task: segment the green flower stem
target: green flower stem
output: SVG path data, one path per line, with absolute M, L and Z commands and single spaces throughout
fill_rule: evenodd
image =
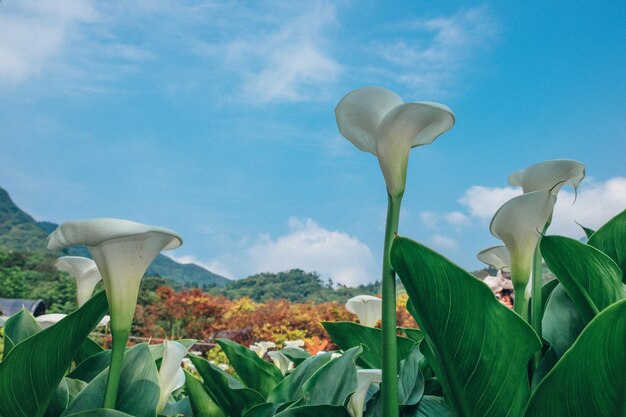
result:
M 126 329 L 121 331 L 116 331 L 112 330 L 112 348 L 111 361 L 106 386 L 104 401 L 104 408 L 115 409 L 122 368 L 123 357 L 128 339 L 130 335 L 130 329 Z
M 529 309 L 529 294 L 526 293 L 527 283 L 523 284 L 514 284 L 514 297 L 515 295 L 514 304 L 514 311 L 517 313 L 527 322 L 529 321 L 528 311 Z
M 543 313 L 542 308 L 542 286 L 543 282 L 542 257 L 539 243 L 538 243 L 534 253 L 533 260 L 532 283 L 532 292 L 530 318 L 530 323 L 533 328 L 539 337 L 542 337 L 542 317 Z M 537 369 L 542 356 L 542 351 L 540 350 L 535 353 L 533 359 L 534 369 Z
M 385 234 L 382 277 L 382 325 L 383 341 L 382 352 L 383 356 L 382 367 L 382 389 L 383 413 L 384 417 L 399 417 L 399 412 L 398 398 L 397 363 L 396 312 L 396 276 L 390 262 L 390 250 L 395 235 L 398 229 L 399 217 L 402 195 L 393 197 L 388 193 L 388 207 Z

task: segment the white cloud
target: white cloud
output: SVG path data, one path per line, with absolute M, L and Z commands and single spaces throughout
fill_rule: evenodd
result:
M 230 270 L 225 264 L 218 260 L 210 260 L 205 262 L 200 260 L 192 255 L 184 255 L 178 256 L 174 254 L 170 253 L 166 255 L 175 261 L 182 264 L 195 264 L 209 271 L 227 278 L 231 279 L 235 278 L 233 274 Z
M 444 214 L 444 218 L 446 221 L 448 223 L 455 226 L 465 226 L 470 224 L 470 220 L 468 216 L 462 212 L 456 211 L 452 211 Z
M 372 282 L 377 279 L 374 274 L 375 264 L 374 258 L 369 248 L 357 239 L 343 232 L 327 230 L 311 219 L 302 220 L 292 217 L 289 221 L 290 232 L 274 239 L 268 236 L 262 236 L 261 241 L 247 250 L 253 269 L 257 272 L 277 272 L 295 268 L 300 268 L 307 271 L 316 271 L 324 278 L 331 278 L 336 282 L 351 286 Z
M 495 187 L 473 186 L 467 189 L 459 201 L 462 205 L 466 206 L 470 215 L 475 216 L 481 219 L 491 219 L 495 213 L 505 202 L 518 195 L 522 194 L 521 189 L 512 187 Z
M 436 229 L 439 221 L 440 219 L 440 214 L 432 211 L 425 211 L 420 213 L 420 219 L 425 226 L 430 229 Z
M 455 250 L 458 246 L 458 242 L 452 238 L 448 237 L 439 234 L 435 234 L 431 236 L 431 241 L 433 246 L 443 249 L 451 250 Z
M 324 93 L 324 89 L 336 81 L 341 71 L 341 65 L 329 55 L 328 51 L 331 44 L 327 39 L 329 27 L 336 22 L 334 5 L 315 2 L 311 6 L 303 8 L 301 3 L 294 7 L 275 7 L 266 14 L 260 12 L 247 24 L 255 30 L 240 31 L 221 43 L 204 42 L 197 49 L 198 53 L 219 59 L 231 72 L 235 72 L 242 78 L 244 95 L 252 102 L 285 101 L 300 101 L 320 98 Z
M 1 2 L 0 7 L 0 61 L 0 80 L 11 85 L 17 85 L 29 77 L 40 73 L 44 70 L 51 60 L 60 54 L 74 35 L 74 27 L 80 23 L 93 20 L 96 16 L 90 0 L 63 0 L 55 1 L 36 0 L 25 2 Z
M 393 66 L 398 80 L 403 83 L 431 94 L 435 94 L 445 92 L 459 72 L 478 51 L 493 44 L 499 31 L 498 25 L 487 9 L 481 7 L 462 11 L 450 16 L 443 16 L 427 19 L 420 19 L 400 26 L 400 35 L 397 40 L 375 43 L 375 49 L 383 59 Z

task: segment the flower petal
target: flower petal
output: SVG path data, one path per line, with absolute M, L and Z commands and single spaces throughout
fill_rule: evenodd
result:
M 376 154 L 376 135 L 381 121 L 390 110 L 403 103 L 402 99 L 395 93 L 389 90 L 379 87 L 365 87 L 353 91 L 348 94 L 340 101 L 335 110 L 336 118 L 340 133 L 358 148 L 364 151 Z
M 399 195 L 404 191 L 409 153 L 411 148 L 432 143 L 436 138 L 450 129 L 454 124 L 454 115 L 448 107 L 435 103 L 422 102 L 418 103 L 408 103 L 397 106 L 388 112 L 381 122 L 376 135 L 376 153 L 389 191 L 392 196 Z
M 362 417 L 365 403 L 365 398 L 369 388 L 372 383 L 380 383 L 382 380 L 382 369 L 359 369 L 357 372 L 357 389 L 351 397 L 347 406 L 349 412 L 352 417 Z
M 511 262 L 510 254 L 505 246 L 499 245 L 501 246 L 496 246 L 485 249 L 477 254 L 477 259 L 486 264 L 491 266 L 497 270 L 500 271 L 510 272 L 510 268 Z
M 561 187 L 566 184 L 572 185 L 576 190 L 585 176 L 585 167 L 582 163 L 572 160 L 552 160 L 539 163 L 522 170 L 514 172 L 509 178 L 509 184 L 522 186 L 524 193 L 542 190 L 552 190 L 553 194 L 557 194 Z
M 382 318 L 382 301 L 380 298 L 368 295 L 358 295 L 348 300 L 345 306 L 348 311 L 358 316 L 360 324 L 369 327 L 375 327 L 376 323 Z
M 173 341 L 168 341 L 167 338 L 164 342 L 164 350 L 163 357 L 159 371 L 160 398 L 157 410 L 160 412 L 164 407 L 172 392 L 184 385 L 185 381 L 182 371 L 181 364 L 187 353 L 187 348 L 179 342 Z M 182 372 L 182 379 L 180 376 Z
M 514 285 L 528 284 L 535 249 L 545 225 L 552 214 L 556 198 L 549 190 L 531 192 L 515 197 L 504 204 L 495 214 L 490 225 L 490 230 L 493 235 L 503 241 L 511 256 L 511 277 Z
M 89 220 L 65 222 L 48 236 L 48 249 L 55 250 L 79 244 L 85 245 L 89 247 L 94 247 L 99 245 L 106 241 L 121 238 L 131 238 L 135 236 L 157 233 L 167 235 L 170 237 L 163 250 L 173 249 L 179 247 L 182 243 L 182 238 L 176 233 L 171 230 L 165 228 L 143 224 L 127 220 L 108 218 L 98 218 Z

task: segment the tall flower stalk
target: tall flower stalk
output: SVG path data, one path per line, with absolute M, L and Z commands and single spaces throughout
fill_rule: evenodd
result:
M 361 150 L 372 153 L 377 157 L 385 180 L 388 197 L 388 207 L 384 243 L 382 275 L 382 324 L 383 340 L 382 351 L 383 355 L 382 386 L 383 416 L 388 417 L 397 417 L 399 413 L 398 400 L 396 326 L 396 277 L 390 261 L 390 250 L 393 239 L 398 230 L 400 207 L 405 188 L 409 154 L 411 148 L 432 143 L 439 136 L 451 128 L 454 123 L 454 115 L 448 107 L 440 104 L 427 102 L 405 103 L 395 92 L 379 87 L 366 87 L 352 91 L 342 99 L 335 110 L 337 122 L 340 133 Z
M 104 407 L 114 409 L 116 405 L 117 395 L 122 368 L 122 362 L 131 327 L 137 301 L 140 282 L 149 265 L 158 255 L 163 250 L 176 248 L 182 244 L 182 238 L 171 230 L 125 220 L 104 218 L 81 221 L 66 222 L 57 228 L 48 238 L 48 249 L 54 250 L 80 244 L 87 246 L 101 274 L 108 301 L 111 320 L 112 347 L 111 358 L 104 399 Z

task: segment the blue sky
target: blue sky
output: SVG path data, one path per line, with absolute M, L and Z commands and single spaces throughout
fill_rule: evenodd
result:
M 0 183 L 20 206 L 40 220 L 62 221 L 98 217 L 118 217 L 169 227 L 181 233 L 186 243 L 170 255 L 184 262 L 193 261 L 232 278 L 299 267 L 350 285 L 374 280 L 379 277 L 386 202 L 384 182 L 375 158 L 356 149 L 338 134 L 333 109 L 348 91 L 371 84 L 395 90 L 407 101 L 438 101 L 454 109 L 457 125 L 430 145 L 413 149 L 399 232 L 431 246 L 470 271 L 481 267 L 474 254 L 499 242 L 487 231 L 490 218 L 502 203 L 519 192 L 505 183 L 510 172 L 547 159 L 577 159 L 587 165 L 587 174 L 574 205 L 572 189 L 560 193 L 552 232 L 580 236 L 573 219 L 594 228 L 626 207 L 626 174 L 623 161 L 626 150 L 626 3 L 618 1 L 597 4 L 578 2 L 498 2 L 354 1 L 318 2 L 136 1 L 99 2 L 86 0 L 32 1 L 2 0 L 0 12 Z

